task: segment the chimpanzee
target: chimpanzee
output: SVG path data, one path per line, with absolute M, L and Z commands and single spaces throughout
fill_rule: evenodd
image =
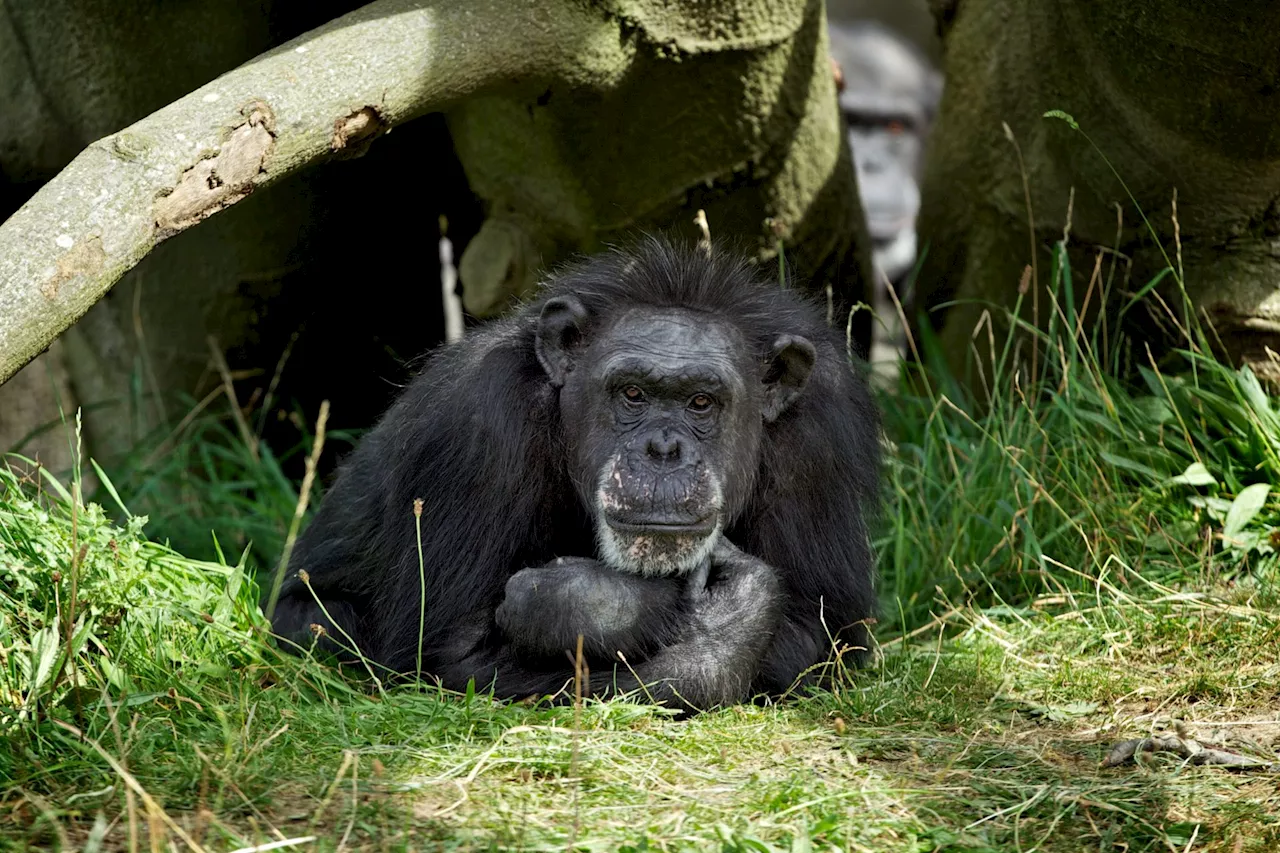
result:
M 350 456 L 295 550 L 273 619 L 277 634 L 305 646 L 314 632 L 400 674 L 419 670 L 455 690 L 474 682 L 503 699 L 558 692 L 575 679 L 569 652 L 582 634 L 594 695 L 631 692 L 692 710 L 785 691 L 828 659 L 833 647 L 865 650 L 875 602 L 868 522 L 878 499 L 878 418 L 868 392 L 847 358 L 844 339 L 825 325 L 824 308 L 761 276 L 754 266 L 725 252 L 683 248 L 653 236 L 631 248 L 594 256 L 554 276 L 525 308 L 440 350 Z
M 850 21 L 831 18 L 828 22 L 831 54 L 841 69 L 840 107 L 848 127 L 848 140 L 854 156 L 860 194 L 872 240 L 874 261 L 881 274 L 900 288 L 916 260 L 917 246 L 915 222 L 921 201 L 919 183 L 925 143 L 941 97 L 942 76 L 904 36 L 872 20 Z

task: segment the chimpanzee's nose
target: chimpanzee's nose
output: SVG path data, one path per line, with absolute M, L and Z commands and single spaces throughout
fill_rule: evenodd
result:
M 672 462 L 680 462 L 682 452 L 682 442 L 679 436 L 673 435 L 666 429 L 652 431 L 648 437 L 646 444 L 646 452 L 650 459 L 655 461 Z

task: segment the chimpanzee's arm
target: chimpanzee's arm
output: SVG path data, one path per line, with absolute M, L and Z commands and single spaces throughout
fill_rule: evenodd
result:
M 654 699 L 695 710 L 747 700 L 783 613 L 783 602 L 778 573 L 767 563 L 738 549 L 722 537 L 711 559 L 711 584 L 693 600 L 692 615 L 680 642 L 664 647 L 635 668 L 646 694 Z
M 597 665 L 591 675 L 591 693 L 599 695 L 634 692 L 657 701 L 697 709 L 736 702 L 748 697 L 782 613 L 781 589 L 775 570 L 722 539 L 709 562 L 710 585 L 701 588 L 700 571 L 685 581 L 627 575 L 582 558 L 520 572 L 513 579 L 498 618 L 509 640 L 503 647 L 474 652 L 440 675 L 457 688 L 470 672 L 481 689 L 492 684 L 499 696 L 508 697 L 556 691 L 572 682 L 573 672 L 567 668 L 536 672 L 519 663 L 520 647 L 547 652 L 573 648 L 578 632 L 584 633 L 584 648 L 617 662 L 615 646 L 629 644 L 651 645 L 659 637 L 666 638 L 647 659 L 638 661 L 631 653 L 608 674 Z M 571 600 L 569 611 L 550 612 L 556 600 Z M 550 628 L 563 634 L 553 640 L 541 640 L 539 633 Z M 587 645 L 585 627 L 599 630 L 593 642 Z M 645 622 L 645 615 L 657 613 L 661 623 Z M 548 608 L 539 615 L 535 607 Z
M 679 578 L 645 577 L 618 571 L 590 558 L 560 558 L 544 566 L 528 568 L 514 574 L 506 584 L 505 599 L 494 614 L 498 625 L 517 650 L 525 655 L 562 658 L 564 652 L 575 649 L 578 635 L 584 636 L 584 654 L 591 659 L 617 662 L 619 651 L 630 661 L 639 661 L 658 648 L 677 639 L 692 613 L 687 601 L 689 584 L 700 594 L 705 586 L 709 561 L 687 581 Z

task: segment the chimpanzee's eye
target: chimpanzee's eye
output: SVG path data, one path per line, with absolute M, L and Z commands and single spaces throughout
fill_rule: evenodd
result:
M 642 390 L 632 384 L 622 389 L 622 393 L 626 400 L 633 403 L 643 402 L 644 398 L 644 394 Z
M 688 408 L 695 413 L 704 413 L 710 410 L 714 406 L 714 401 L 709 395 L 703 394 L 697 394 L 689 400 Z

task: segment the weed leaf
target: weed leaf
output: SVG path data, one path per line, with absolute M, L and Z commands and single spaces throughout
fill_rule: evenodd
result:
M 1224 536 L 1229 539 L 1236 537 L 1261 510 L 1268 496 L 1270 489 L 1268 484 L 1263 483 L 1249 486 L 1242 490 L 1231 504 L 1224 523 Z
M 61 649 L 56 625 L 48 625 L 35 632 L 31 637 L 30 653 L 32 662 L 29 695 L 33 697 L 39 694 L 40 690 L 52 674 Z
M 1188 466 L 1184 472 L 1165 481 L 1165 485 L 1177 485 L 1204 486 L 1216 484 L 1216 479 L 1208 470 L 1203 463 L 1197 462 Z

